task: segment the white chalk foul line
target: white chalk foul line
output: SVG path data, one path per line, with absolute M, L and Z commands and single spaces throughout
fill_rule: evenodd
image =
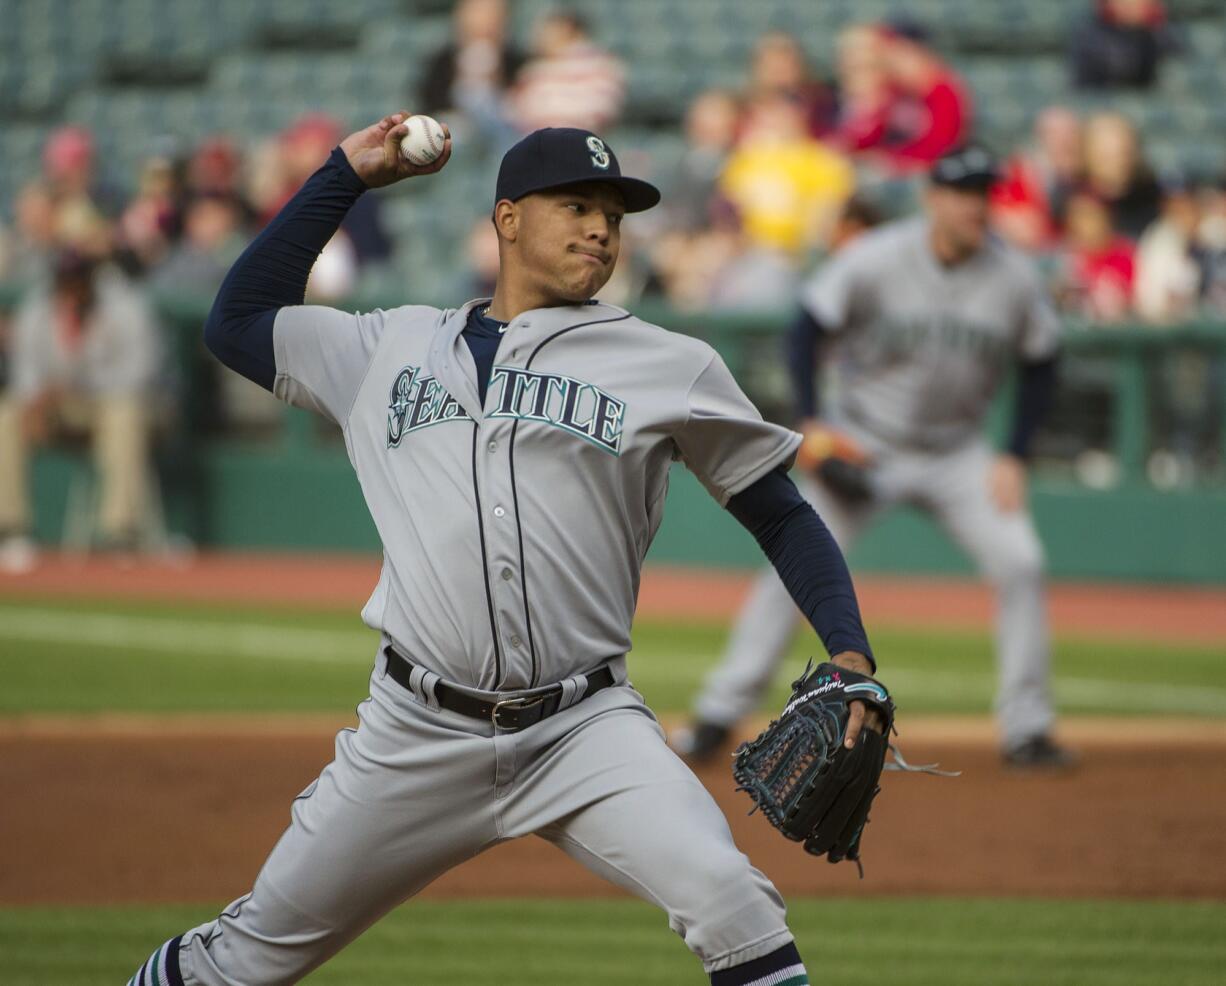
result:
M 1134 683 L 1113 679 L 1062 676 L 1057 674 L 1054 687 L 1058 705 L 1123 712 L 1177 713 L 1182 711 L 1198 715 L 1226 716 L 1226 689 L 1189 684 Z M 943 699 L 969 700 L 984 703 L 985 710 L 995 692 L 996 680 L 994 670 L 970 671 L 928 670 L 890 666 L 882 671 L 882 679 L 897 696 L 912 700 L 939 701 Z M 633 652 L 630 659 L 631 678 L 641 679 L 646 686 L 653 681 L 674 684 L 692 680 L 698 664 L 703 674 L 710 669 L 718 655 L 687 652 L 672 654 L 650 648 Z M 789 663 L 781 677 L 789 681 L 803 671 L 803 665 Z
M 0 640 L 72 644 L 110 650 L 168 651 L 198 655 L 228 656 L 279 661 L 307 661 L 338 664 L 370 664 L 378 640 L 371 631 L 314 630 L 285 625 L 238 622 L 214 622 L 164 617 L 158 618 L 122 614 L 80 613 L 33 609 L 12 610 L 0 609 Z
M 309 661 L 322 664 L 365 665 L 371 663 L 376 642 L 374 632 L 357 630 L 316 630 L 270 623 L 208 621 L 123 614 L 75 613 L 52 609 L 0 609 L 0 640 L 74 644 L 108 650 L 174 651 L 183 653 L 275 661 Z M 1102 678 L 1056 676 L 1055 693 L 1060 705 L 1128 712 L 1184 712 L 1201 715 L 1226 716 L 1226 689 L 1186 684 L 1132 683 Z M 987 701 L 996 688 L 993 670 L 966 672 L 895 667 L 882 677 L 900 697 L 936 700 L 947 698 Z M 711 666 L 716 655 L 646 649 L 631 654 L 631 674 L 643 682 L 686 682 Z M 788 674 L 801 670 L 788 666 Z

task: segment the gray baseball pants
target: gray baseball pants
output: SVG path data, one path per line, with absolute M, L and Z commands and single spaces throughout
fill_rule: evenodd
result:
M 251 893 L 229 905 L 219 918 L 184 934 L 178 962 L 185 983 L 212 986 L 257 986 L 296 983 L 389 911 L 449 869 L 499 843 L 530 834 L 542 836 L 595 873 L 666 910 L 671 926 L 711 972 L 766 955 L 791 941 L 781 895 L 735 846 L 726 820 L 704 787 L 665 744 L 662 730 L 638 693 L 628 685 L 612 686 L 519 733 L 496 732 L 491 724 L 439 709 L 431 691 L 411 692 L 386 675 L 386 657 L 380 653 L 357 729 L 338 733 L 334 759 L 292 805 L 290 825 L 264 864 Z
M 866 436 L 855 435 L 874 454 L 873 497 L 863 505 L 849 507 L 814 480 L 800 479 L 797 484 L 826 524 L 845 553 L 871 520 L 891 506 L 907 502 L 929 513 L 976 564 L 997 591 L 996 636 L 998 679 L 996 706 L 1003 746 L 1008 748 L 1050 729 L 1055 718 L 1050 691 L 1050 649 L 1041 544 L 1028 510 L 1002 514 L 989 495 L 988 476 L 994 452 L 980 439 L 944 454 L 884 449 Z M 799 628 L 798 610 L 773 568 L 762 572 L 739 616 L 720 664 L 708 677 L 693 709 L 700 720 L 731 726 L 758 709 Z M 888 654 L 882 674 L 888 682 Z

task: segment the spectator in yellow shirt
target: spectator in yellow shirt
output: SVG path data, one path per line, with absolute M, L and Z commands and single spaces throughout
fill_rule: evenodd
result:
M 842 206 L 855 189 L 855 175 L 849 161 L 809 135 L 802 106 L 785 97 L 770 95 L 755 101 L 747 118 L 747 125 L 720 179 L 719 192 L 736 209 L 749 244 L 782 252 L 794 258 L 823 244 Z

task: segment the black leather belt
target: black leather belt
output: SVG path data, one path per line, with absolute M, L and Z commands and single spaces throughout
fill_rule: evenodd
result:
M 558 712 L 563 695 L 562 685 L 528 695 L 517 695 L 494 701 L 480 699 L 439 681 L 434 684 L 433 692 L 442 708 L 472 718 L 490 722 L 500 729 L 513 732 L 532 726 Z M 410 678 L 414 666 L 388 644 L 385 648 L 388 675 L 403 687 L 411 691 L 415 691 Z M 615 683 L 612 671 L 606 664 L 587 676 L 587 687 L 579 702 Z

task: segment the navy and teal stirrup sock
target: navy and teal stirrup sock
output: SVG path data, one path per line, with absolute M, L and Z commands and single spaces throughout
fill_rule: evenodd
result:
M 794 944 L 790 943 L 767 955 L 728 969 L 710 973 L 711 986 L 809 986 L 810 981 L 798 951 Z
M 156 950 L 140 969 L 128 982 L 127 986 L 185 986 L 179 967 L 179 947 L 182 935 L 172 939 Z

